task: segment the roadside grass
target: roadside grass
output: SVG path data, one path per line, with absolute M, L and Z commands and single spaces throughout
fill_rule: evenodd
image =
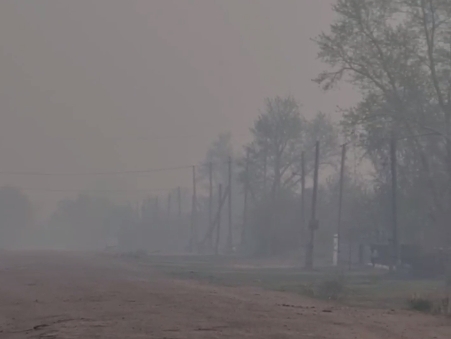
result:
M 297 268 L 260 267 L 241 265 L 226 257 L 219 258 L 212 256 L 148 256 L 140 259 L 141 263 L 155 268 L 166 275 L 180 279 L 189 279 L 219 285 L 232 287 L 243 286 L 252 286 L 271 290 L 298 294 L 319 299 L 336 301 L 346 305 L 353 306 L 390 309 L 401 309 L 412 308 L 412 300 L 416 295 L 428 300 L 437 299 L 443 289 L 443 282 L 436 280 L 409 280 L 390 277 L 383 271 L 369 269 L 339 272 L 333 268 L 326 268 L 313 271 L 305 271 L 301 267 Z

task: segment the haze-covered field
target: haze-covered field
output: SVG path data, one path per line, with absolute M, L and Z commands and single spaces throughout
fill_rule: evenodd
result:
M 432 338 L 443 339 L 451 337 L 451 323 L 446 318 L 398 309 L 347 306 L 346 303 L 320 300 L 289 291 L 281 292 L 265 288 L 248 279 L 236 279 L 236 272 L 233 286 L 225 286 L 224 282 L 207 281 L 196 276 L 192 263 L 181 263 L 180 258 L 123 258 L 111 255 L 47 252 L 5 252 L 1 254 L 0 281 L 0 301 L 2 308 L 0 319 L 0 338 L 220 338 L 314 338 L 417 339 Z M 194 279 L 182 279 L 188 271 Z M 205 264 L 203 269 L 196 272 L 207 272 Z M 253 272 L 249 268 L 242 272 Z

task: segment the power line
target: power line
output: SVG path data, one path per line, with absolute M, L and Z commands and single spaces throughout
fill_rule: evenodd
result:
M 175 190 L 173 188 L 169 189 L 146 189 L 124 190 L 109 190 L 81 189 L 55 189 L 35 188 L 19 187 L 21 190 L 26 191 L 48 192 L 67 193 L 73 192 L 76 193 L 129 193 L 150 192 L 148 193 L 155 192 L 167 192 Z
M 137 174 L 144 174 L 136 177 L 149 177 L 146 174 L 162 172 L 175 171 L 187 169 L 192 169 L 193 165 L 186 165 L 171 167 L 138 170 L 111 171 L 111 172 L 106 171 L 104 172 L 50 172 L 28 171 L 0 171 L 0 175 L 25 176 L 93 176 L 110 175 Z M 204 162 L 200 162 L 196 167 L 201 167 L 205 166 Z M 227 160 L 223 162 L 218 162 L 215 164 L 226 164 Z
M 140 170 L 121 171 L 103 172 L 75 172 L 71 173 L 53 172 L 48 172 L 26 171 L 0 171 L 0 175 L 35 176 L 86 176 L 109 175 L 134 174 L 152 173 L 168 171 L 173 171 L 185 169 L 192 168 L 192 165 L 186 165 L 182 166 L 174 167 L 160 168 Z
M 28 171 L 0 171 L 0 175 L 28 176 L 86 176 L 109 175 L 134 174 L 140 174 L 180 170 L 185 169 L 192 168 L 192 165 L 185 165 L 183 166 L 151 169 L 139 170 L 122 171 L 102 172 L 87 172 L 83 173 L 79 172 L 73 173 L 50 172 Z M 182 136 L 178 135 L 168 136 L 142 137 L 136 137 L 132 138 L 128 137 L 106 137 L 104 138 L 116 140 L 122 139 L 147 140 L 172 139 L 180 139 L 200 137 L 198 133 L 197 135 L 188 135 Z M 249 134 L 240 133 L 238 134 L 231 134 L 232 138 L 237 137 L 247 137 Z M 59 139 L 70 140 L 72 139 L 77 140 L 80 138 L 55 137 L 51 137 L 48 139 Z
M 71 173 L 55 172 L 24 171 L 0 171 L 0 175 L 27 176 L 90 176 L 111 175 L 134 174 L 144 174 L 161 172 L 182 170 L 185 169 L 192 169 L 192 164 L 174 167 L 159 168 L 139 170 L 134 170 L 103 172 L 75 172 Z M 428 136 L 438 136 L 437 132 L 432 132 L 416 135 L 398 137 L 397 140 L 407 140 L 412 138 L 416 138 Z M 204 164 L 200 162 L 200 166 L 204 166 Z M 164 136 L 159 138 L 165 138 Z M 313 145 L 312 149 L 315 147 Z M 339 155 L 337 152 L 337 156 Z
M 178 139 L 187 139 L 205 137 L 210 137 L 210 136 L 199 134 L 194 134 L 192 135 L 182 135 L 150 136 L 141 136 L 131 137 L 115 136 L 107 137 L 109 136 L 104 136 L 99 139 L 104 140 L 124 140 L 128 141 L 132 140 L 137 141 L 153 141 L 157 140 Z M 62 140 L 82 140 L 81 138 L 75 137 L 49 136 L 44 138 L 40 138 L 32 139 L 36 141 L 39 140 L 45 141 Z M 242 137 L 248 137 L 249 134 L 242 133 L 232 134 L 232 138 L 237 137 L 241 138 Z M 0 139 L 7 139 L 9 138 L 0 137 Z

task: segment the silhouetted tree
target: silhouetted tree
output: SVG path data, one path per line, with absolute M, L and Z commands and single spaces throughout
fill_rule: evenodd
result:
M 350 82 L 362 94 L 362 100 L 353 108 L 345 112 L 344 124 L 350 134 L 357 138 L 375 168 L 377 184 L 382 188 L 389 186 L 388 140 L 394 133 L 399 140 L 398 144 L 399 187 L 401 196 L 410 197 L 410 204 L 421 207 L 423 216 L 428 215 L 433 218 L 420 218 L 428 229 L 429 234 L 436 234 L 437 245 L 448 246 L 451 242 L 451 229 L 449 225 L 451 200 L 451 81 L 451 55 L 449 51 L 451 40 L 451 2 L 447 0 L 380 0 L 338 0 L 334 8 L 337 17 L 329 33 L 322 33 L 316 40 L 320 49 L 319 58 L 329 65 L 329 69 L 320 74 L 317 80 L 326 90 L 343 81 Z
M 75 200 L 67 199 L 60 201 L 55 212 L 51 217 L 49 222 L 52 236 L 58 240 L 59 244 L 65 248 L 72 249 L 85 249 L 89 250 L 102 248 L 106 245 L 110 230 L 109 217 L 115 207 L 107 198 L 99 198 L 81 194 Z
M 0 188 L 0 247 L 10 247 L 16 245 L 19 240 L 22 233 L 25 230 L 31 225 L 32 219 L 32 206 L 29 198 L 16 187 L 5 186 Z
M 243 184 L 247 181 L 253 204 L 250 208 L 250 214 L 251 230 L 254 237 L 252 246 L 256 252 L 272 255 L 297 247 L 300 239 L 299 197 L 301 154 L 305 150 L 308 175 L 313 168 L 313 147 L 318 139 L 322 145 L 321 159 L 322 169 L 327 165 L 335 165 L 334 161 L 337 157 L 338 133 L 336 127 L 326 115 L 321 113 L 316 114 L 312 119 L 306 119 L 301 113 L 299 105 L 291 96 L 283 98 L 266 99 L 266 109 L 256 120 L 251 130 L 254 139 L 245 148 L 246 157 L 240 160 L 242 171 L 240 177 Z M 248 167 L 248 176 L 244 171 Z

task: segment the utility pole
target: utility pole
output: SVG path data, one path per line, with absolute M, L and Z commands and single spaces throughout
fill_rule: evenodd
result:
M 197 231 L 196 227 L 197 219 L 197 202 L 196 181 L 196 167 L 194 166 L 192 167 L 193 175 L 193 190 L 192 201 L 191 222 L 191 234 L 190 245 L 189 247 L 191 251 L 194 251 L 197 243 Z
M 211 161 L 209 164 L 209 223 L 209 227 L 212 227 L 213 210 L 213 164 Z M 213 245 L 213 234 L 212 232 L 209 242 L 208 247 L 209 245 L 211 249 Z
M 266 198 L 267 182 L 267 163 L 268 153 L 267 148 L 265 145 L 264 154 L 264 168 L 263 172 L 264 178 L 263 177 L 264 194 Z
M 228 228 L 227 249 L 230 254 L 231 253 L 233 248 L 232 229 L 232 158 L 233 157 L 229 156 L 228 165 Z
M 241 245 L 242 247 L 246 245 L 247 237 L 247 217 L 248 217 L 247 213 L 248 201 L 249 179 L 249 170 L 250 154 L 249 149 L 247 149 L 246 158 L 245 172 L 244 185 L 244 193 L 243 220 L 243 224 L 241 238 Z
M 349 232 L 349 238 L 348 255 L 348 267 L 349 271 L 352 271 L 352 267 L 353 263 L 352 263 L 354 239 L 354 233 L 353 229 L 350 229 Z
M 181 209 L 181 189 L 180 185 L 177 189 L 177 198 L 178 212 L 178 216 L 180 220 L 182 212 Z
M 318 183 L 319 161 L 319 149 L 320 145 L 318 140 L 316 143 L 315 157 L 314 180 L 313 185 L 312 202 L 311 219 L 309 225 L 309 234 L 310 232 L 309 242 L 306 251 L 306 264 L 305 262 L 306 269 L 310 270 L 313 269 L 314 242 L 315 231 L 317 230 L 319 225 L 316 216 L 316 207 L 317 203 Z
M 392 202 L 391 200 L 392 206 L 392 260 L 390 269 L 394 270 L 398 264 L 399 260 L 399 242 L 398 235 L 397 212 L 397 150 L 396 152 L 397 145 L 394 133 L 391 139 L 390 148 L 391 170 Z
M 151 213 L 149 203 L 149 198 L 145 198 L 142 202 L 141 206 L 140 207 L 140 213 L 138 211 L 138 219 L 140 214 L 140 220 L 143 225 L 146 224 L 147 228 L 149 225 L 147 224 L 151 223 L 151 219 L 149 215 Z
M 306 176 L 305 169 L 305 153 L 304 150 L 301 154 L 301 228 L 302 226 L 301 233 L 302 238 L 301 240 L 301 244 L 303 245 L 305 244 L 306 228 L 306 220 L 305 215 L 306 217 L 305 208 L 305 174 Z
M 169 221 L 171 214 L 171 194 L 169 191 L 168 195 L 167 206 L 167 217 L 168 221 Z
M 218 193 L 218 218 L 217 227 L 216 238 L 215 251 L 216 255 L 219 255 L 219 249 L 220 235 L 221 215 L 222 203 L 221 205 L 222 199 L 222 184 L 219 184 Z
M 219 203 L 218 210 L 212 220 L 212 222 L 211 226 L 207 231 L 204 238 L 203 239 L 200 243 L 201 246 L 205 244 L 209 240 L 214 238 L 214 233 L 216 230 L 217 224 L 220 217 L 220 213 L 227 199 L 228 195 L 228 191 L 225 191 L 225 195 L 224 193 L 221 198 Z
M 159 222 L 159 199 L 157 195 L 155 198 L 154 214 L 154 218 L 155 226 L 158 226 Z
M 340 171 L 339 192 L 338 210 L 337 231 L 337 244 L 336 253 L 334 253 L 334 264 L 339 265 L 340 258 L 341 244 L 341 237 L 342 233 L 341 229 L 342 215 L 343 193 L 344 177 L 345 168 L 346 150 L 346 144 L 342 144 L 341 165 Z M 335 252 L 335 247 L 334 250 Z
M 142 215 L 141 211 L 142 205 L 141 207 L 141 202 L 139 201 L 137 202 L 136 203 L 136 212 L 135 216 L 138 223 L 141 221 L 141 215 Z

